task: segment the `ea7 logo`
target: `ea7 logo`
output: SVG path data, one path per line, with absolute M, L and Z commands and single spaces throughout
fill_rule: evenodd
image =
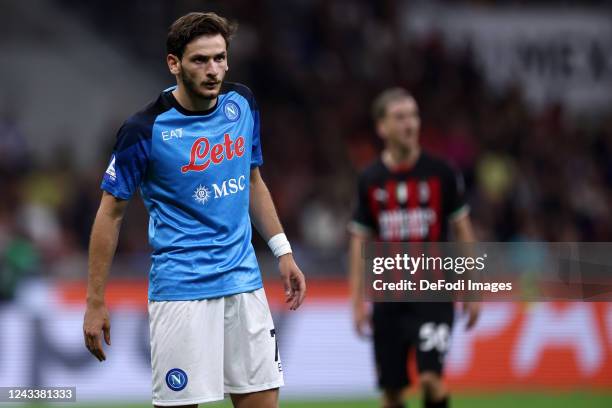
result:
M 231 178 L 227 180 L 224 180 L 221 186 L 213 183 L 212 185 L 214 192 L 214 199 L 219 198 L 234 194 L 240 191 L 243 191 L 246 187 L 245 181 L 246 179 L 244 175 L 242 175 L 236 179 L 237 178 Z
M 163 141 L 167 141 L 173 138 L 182 138 L 183 133 L 183 129 L 181 128 L 176 128 L 178 129 L 166 130 L 162 131 L 161 133 Z

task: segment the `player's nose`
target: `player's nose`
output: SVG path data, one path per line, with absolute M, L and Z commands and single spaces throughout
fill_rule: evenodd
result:
M 213 60 L 206 65 L 206 74 L 208 75 L 217 76 L 221 70 L 220 66 L 216 63 Z

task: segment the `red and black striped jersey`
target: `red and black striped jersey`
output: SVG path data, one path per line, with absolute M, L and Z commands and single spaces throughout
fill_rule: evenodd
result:
M 465 202 L 463 178 L 445 162 L 426 153 L 422 152 L 414 165 L 410 168 L 389 169 L 379 158 L 359 176 L 357 205 L 349 229 L 355 233 L 368 233 L 380 241 L 400 241 L 411 242 L 434 241 L 448 241 L 448 222 L 463 215 L 469 210 Z

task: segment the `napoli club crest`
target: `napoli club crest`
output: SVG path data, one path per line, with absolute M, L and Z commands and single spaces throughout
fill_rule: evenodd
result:
M 225 115 L 228 120 L 233 121 L 237 121 L 240 117 L 240 109 L 238 105 L 234 102 L 233 101 L 229 101 L 224 104 L 223 109 Z
M 167 372 L 166 377 L 166 383 L 169 388 L 174 391 L 181 391 L 186 387 L 188 380 L 187 374 L 182 370 L 178 368 L 173 368 Z

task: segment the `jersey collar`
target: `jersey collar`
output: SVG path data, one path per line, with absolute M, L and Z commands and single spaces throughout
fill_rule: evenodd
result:
M 214 105 L 210 108 L 206 110 L 199 111 L 195 111 L 189 110 L 180 105 L 180 104 L 176 99 L 172 93 L 172 89 L 164 91 L 164 95 L 167 99 L 170 105 L 176 109 L 177 111 L 186 116 L 202 116 L 207 115 L 215 111 L 218 106 L 219 102 L 220 94 L 218 95 Z

